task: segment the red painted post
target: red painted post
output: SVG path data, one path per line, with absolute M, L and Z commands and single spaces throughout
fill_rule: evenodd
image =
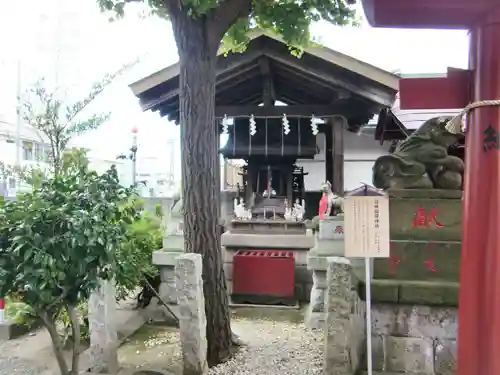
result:
M 485 129 L 490 125 L 496 133 L 500 133 L 500 106 L 473 109 L 468 127 L 463 210 L 463 229 L 459 313 L 458 364 L 457 375 L 473 375 L 500 374 L 500 356 L 498 351 L 500 347 L 500 187 L 500 153 L 497 136 L 496 147 L 485 148 Z M 500 99 L 500 8 L 493 7 L 486 17 L 471 33 L 471 66 L 474 76 L 473 101 Z
M 4 323 L 5 321 L 5 316 L 4 312 L 5 308 L 5 301 L 4 299 L 0 299 L 0 324 Z

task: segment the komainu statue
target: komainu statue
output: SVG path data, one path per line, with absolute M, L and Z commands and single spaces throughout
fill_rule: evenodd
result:
M 344 202 L 343 198 L 333 194 L 331 182 L 327 181 L 321 185 L 321 190 L 323 195 L 320 201 L 319 215 L 322 220 L 325 216 L 336 216 L 344 213 Z
M 375 187 L 382 189 L 392 188 L 397 189 L 437 189 L 458 190 L 462 189 L 462 179 L 464 168 L 464 162 L 459 157 L 448 155 L 448 148 L 460 139 L 464 135 L 451 133 L 444 128 L 453 117 L 437 117 L 428 120 L 417 130 L 397 146 L 396 150 L 391 154 L 379 157 L 375 162 L 373 169 L 373 183 Z

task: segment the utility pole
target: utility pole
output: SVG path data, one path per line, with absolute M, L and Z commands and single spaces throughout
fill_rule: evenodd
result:
M 23 111 L 22 88 L 22 62 L 21 57 L 18 57 L 17 64 L 17 87 L 16 91 L 17 99 L 16 124 L 16 134 L 15 138 L 16 150 L 16 157 L 15 161 L 16 167 L 21 168 L 21 130 L 23 118 Z
M 137 142 L 137 127 L 134 126 L 132 129 L 132 146 L 130 150 L 131 151 L 132 169 L 132 184 L 135 189 L 136 185 L 137 171 L 136 172 L 137 154 L 138 147 Z

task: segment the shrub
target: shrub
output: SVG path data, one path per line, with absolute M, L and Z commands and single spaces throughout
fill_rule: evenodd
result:
M 46 327 L 51 337 L 55 354 L 62 375 L 77 374 L 78 364 L 80 328 L 77 307 L 80 302 L 87 300 L 91 292 L 98 287 L 100 279 L 112 279 L 116 273 L 117 252 L 121 249 L 123 241 L 127 236 L 128 227 L 139 214 L 134 205 L 125 204 L 131 200 L 132 191 L 119 185 L 116 167 L 101 175 L 83 170 L 72 169 L 48 179 L 30 193 L 23 194 L 15 201 L 1 202 L 0 207 L 0 295 L 19 295 L 36 313 Z M 56 322 L 62 311 L 66 311 L 71 322 L 71 328 L 74 339 L 72 362 L 70 371 L 63 355 L 63 343 L 57 331 Z

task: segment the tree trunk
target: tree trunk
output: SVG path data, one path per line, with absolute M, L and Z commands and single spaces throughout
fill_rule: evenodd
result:
M 52 342 L 53 349 L 58 365 L 60 369 L 61 375 L 71 375 L 64 357 L 63 346 L 61 340 L 56 328 L 56 324 L 50 314 L 45 311 L 40 310 L 36 312 L 42 320 L 44 325 L 48 331 Z
M 182 192 L 183 198 L 185 251 L 199 253 L 203 258 L 203 272 L 205 307 L 207 318 L 208 365 L 214 365 L 228 358 L 232 345 L 227 290 L 223 269 L 223 263 L 220 242 L 220 232 L 218 228 L 220 207 L 220 168 L 219 153 L 217 147 L 219 134 L 215 119 L 216 56 L 219 43 L 208 36 L 204 18 L 194 19 L 181 16 L 171 17 L 180 57 L 180 120 L 182 164 Z
M 72 342 L 72 353 L 71 374 L 74 375 L 79 374 L 79 366 L 80 344 L 80 337 L 81 333 L 80 330 L 80 326 L 78 314 L 75 306 L 68 305 L 67 308 L 68 315 L 70 319 L 71 323 L 71 330 L 73 339 Z

